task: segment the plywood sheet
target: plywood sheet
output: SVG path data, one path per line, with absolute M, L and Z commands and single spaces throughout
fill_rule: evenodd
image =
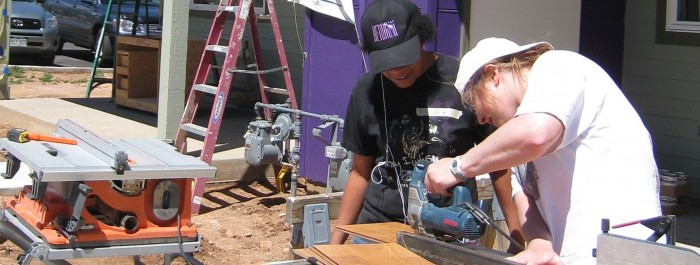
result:
M 313 247 L 311 248 L 297 249 L 293 249 L 293 253 L 297 256 L 302 258 L 308 261 L 313 264 L 326 265 L 331 265 L 335 264 L 332 260 L 328 260 L 327 257 L 323 256 L 323 254 L 319 253 Z
M 352 235 L 359 236 L 381 243 L 396 243 L 396 232 L 402 231 L 412 233 L 414 230 L 408 225 L 396 222 L 388 222 L 384 223 L 361 224 L 345 225 L 341 225 L 334 227 L 337 229 Z
M 335 245 L 317 245 L 313 247 L 316 251 L 331 260 L 336 264 L 413 264 L 417 265 L 422 264 L 433 264 L 425 259 L 395 243 L 379 243 L 377 244 L 357 244 Z

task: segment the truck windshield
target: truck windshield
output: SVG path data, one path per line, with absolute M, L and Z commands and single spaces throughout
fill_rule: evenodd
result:
M 150 5 L 159 5 L 161 0 L 121 0 L 122 5 L 123 4 L 127 4 L 134 5 L 138 1 L 143 5 L 147 4 Z M 101 0 L 99 1 L 103 4 L 109 4 L 109 0 Z M 119 0 L 112 0 L 113 5 L 114 4 L 117 4 L 121 1 Z

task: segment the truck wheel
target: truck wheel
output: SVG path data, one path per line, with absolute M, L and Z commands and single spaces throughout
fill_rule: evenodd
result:
M 46 55 L 42 55 L 38 57 L 35 57 L 33 60 L 36 64 L 44 66 L 49 66 L 53 65 L 55 58 L 55 54 L 48 54 Z
M 58 45 L 56 50 L 56 54 L 62 54 L 65 42 L 59 40 L 58 43 Z

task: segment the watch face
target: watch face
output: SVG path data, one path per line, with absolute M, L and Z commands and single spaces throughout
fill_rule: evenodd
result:
M 457 166 L 458 161 L 457 160 L 453 160 L 451 164 L 452 167 L 454 168 L 458 167 Z

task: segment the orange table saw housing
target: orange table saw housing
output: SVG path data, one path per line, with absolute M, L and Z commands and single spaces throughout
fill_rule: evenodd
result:
M 191 223 L 190 202 L 192 181 L 187 179 L 179 180 L 146 180 L 145 189 L 137 195 L 126 195 L 112 188 L 113 184 L 108 181 L 89 181 L 83 182 L 93 190 L 87 194 L 84 207 L 81 211 L 80 217 L 83 221 L 81 228 L 73 235 L 61 232 L 61 227 L 65 225 L 65 219 L 70 217 L 74 208 L 67 198 L 53 189 L 53 184 L 39 201 L 30 199 L 31 187 L 27 186 L 17 197 L 8 201 L 6 207 L 21 219 L 50 246 L 58 248 L 127 245 L 138 243 L 169 243 L 178 242 L 178 228 L 177 215 L 180 215 L 180 241 L 197 241 L 197 230 Z M 183 193 L 173 194 L 154 190 L 160 182 L 167 182 Z M 159 214 L 158 210 L 179 209 L 167 215 Z M 164 203 L 169 205 L 163 208 Z
M 43 261 L 106 256 L 160 254 L 185 256 L 199 249 L 200 236 L 191 221 L 192 187 L 194 178 L 213 178 L 217 169 L 196 158 L 178 153 L 173 147 L 158 139 L 104 139 L 68 120 L 59 120 L 55 135 L 78 140 L 76 145 L 41 141 L 14 141 L 8 138 L 0 139 L 0 149 L 6 150 L 7 165 L 2 177 L 13 178 L 22 163 L 29 168 L 32 184 L 24 187 L 18 195 L 6 202 L 6 209 L 0 209 L 0 221 L 2 236 L 12 240 L 25 251 L 19 258 L 21 264 L 28 264 L 32 257 Z

